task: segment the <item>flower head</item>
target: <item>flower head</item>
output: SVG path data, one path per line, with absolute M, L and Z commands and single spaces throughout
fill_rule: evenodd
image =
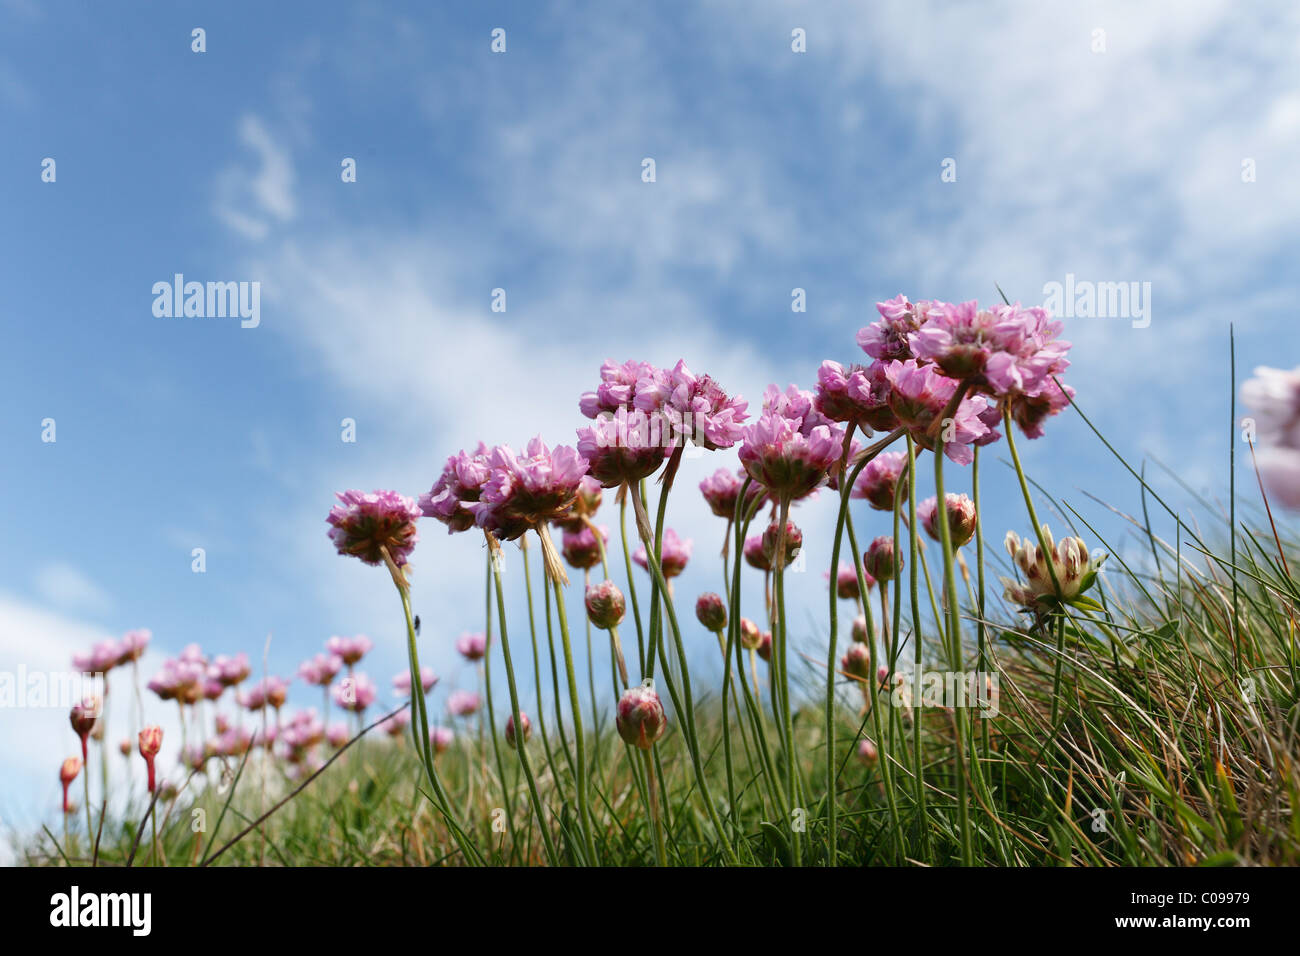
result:
M 733 473 L 730 469 L 721 468 L 700 482 L 699 488 L 714 515 L 730 520 L 734 517 L 735 509 L 744 481 L 747 476 L 743 469 Z M 756 482 L 751 482 L 746 498 L 750 504 L 764 496 L 763 486 Z
M 457 639 L 456 650 L 467 660 L 473 662 L 484 658 L 487 651 L 487 639 L 484 633 L 464 633 Z
M 927 450 L 934 450 L 938 429 L 943 428 L 944 453 L 957 464 L 969 464 L 973 457 L 971 445 L 988 436 L 990 429 L 980 416 L 989 405 L 981 395 L 965 395 L 951 413 L 949 406 L 959 387 L 958 382 L 944 375 L 932 364 L 921 365 L 910 359 L 904 362 L 892 362 L 885 369 L 891 388 L 889 403 L 901 425 L 907 429 L 917 443 Z
M 474 513 L 466 506 L 479 500 L 483 484 L 487 481 L 490 470 L 487 460 L 487 447 L 481 442 L 472 454 L 463 450 L 448 458 L 442 473 L 429 492 L 420 496 L 418 504 L 423 514 L 447 524 L 449 533 L 465 531 L 474 526 Z
M 142 657 L 152 637 L 151 631 L 147 629 L 134 629 L 124 634 L 119 643 L 120 654 L 119 665 L 138 660 Z
M 233 656 L 219 655 L 215 657 L 208 667 L 208 677 L 219 682 L 224 686 L 228 687 L 237 685 L 247 678 L 251 672 L 251 666 L 248 656 L 245 652 L 240 652 Z
M 475 515 L 478 526 L 504 540 L 514 540 L 530 529 L 535 529 L 566 516 L 577 495 L 580 482 L 587 471 L 588 462 L 572 448 L 565 446 L 550 449 L 538 436 L 528 443 L 522 455 L 517 455 L 509 446 L 501 445 L 492 449 L 488 456 L 491 472 L 482 489 L 480 500 L 469 506 Z
M 336 704 L 345 710 L 362 713 L 376 700 L 377 689 L 368 676 L 361 672 L 344 678 L 332 687 L 331 694 Z
M 761 539 L 764 558 L 767 564 L 774 569 L 787 566 L 796 558 L 803 544 L 802 532 L 794 522 L 786 520 L 783 543 L 779 520 L 772 522 L 764 531 Z M 784 553 L 778 556 L 778 548 L 782 549 Z
M 602 487 L 589 469 L 588 474 L 583 476 L 579 483 L 576 495 L 568 511 L 555 522 L 565 531 L 579 531 L 587 526 L 587 521 L 594 518 L 601 504 L 602 498 Z
M 73 654 L 72 659 L 73 666 L 82 673 L 105 674 L 119 663 L 123 653 L 120 645 L 110 638 L 95 644 L 89 653 L 83 654 Z
M 392 684 L 395 690 L 402 695 L 410 696 L 411 687 L 411 675 L 409 671 L 401 671 L 393 677 Z M 420 669 L 420 681 L 423 692 L 427 694 L 436 684 L 439 679 L 431 667 L 423 666 Z
M 582 415 L 595 420 L 602 412 L 611 413 L 632 406 L 636 396 L 638 382 L 645 381 L 652 384 L 660 373 L 656 368 L 648 363 L 630 360 L 620 364 L 607 359 L 600 368 L 600 383 L 595 391 L 585 393 L 580 397 L 579 405 Z
M 157 725 L 150 725 L 143 728 L 138 734 L 138 749 L 147 766 L 147 780 L 148 792 L 153 793 L 156 788 L 155 773 L 155 759 L 161 748 L 163 736 L 162 728 Z
M 1093 584 L 1106 555 L 1102 554 L 1095 558 L 1089 555 L 1085 543 L 1079 537 L 1067 537 L 1056 544 L 1047 526 L 1042 524 L 1041 529 L 1046 551 L 1033 539 L 1022 539 L 1013 531 L 1009 531 L 1005 540 L 1006 548 L 1025 579 L 1023 584 L 1007 578 L 1002 579 L 1007 599 L 1021 607 L 1039 609 L 1064 602 L 1070 603 L 1079 599 Z
M 378 490 L 367 494 L 355 489 L 336 494 L 340 504 L 331 509 L 326 522 L 331 525 L 329 535 L 340 554 L 355 556 L 367 564 L 376 565 L 384 563 L 383 553 L 386 549 L 394 564 L 400 568 L 406 564 L 418 538 L 416 523 L 421 513 L 414 501 L 393 491 Z
M 772 635 L 770 631 L 765 631 L 760 635 L 759 644 L 755 650 L 758 656 L 766 662 L 770 662 L 772 650 Z
M 446 702 L 447 712 L 453 716 L 464 717 L 470 716 L 478 710 L 480 705 L 479 695 L 475 692 L 463 690 L 455 690 L 449 694 Z
M 857 332 L 857 344 L 872 358 L 882 361 L 903 361 L 913 358 L 912 337 L 926 322 L 934 303 L 927 301 L 912 303 L 902 294 L 893 299 L 875 304 L 881 319 Z
M 864 466 L 854 484 L 850 497 L 865 499 L 873 509 L 892 512 L 895 506 L 896 495 L 908 496 L 908 486 L 903 476 L 907 466 L 907 454 L 903 452 L 881 452 Z M 900 490 L 899 483 L 902 478 L 903 482 Z
M 763 546 L 763 535 L 760 533 L 749 537 L 745 540 L 743 551 L 746 562 L 758 570 L 769 572 L 772 568 Z
M 866 619 L 864 615 L 858 615 L 853 621 L 851 627 L 851 637 L 854 642 L 864 644 L 868 642 L 868 635 Z
M 430 742 L 436 753 L 441 753 L 446 751 L 454 741 L 454 733 L 450 728 L 438 726 L 438 727 L 430 728 L 429 735 Z
M 336 656 L 345 664 L 349 666 L 356 664 L 373 648 L 373 642 L 366 635 L 358 635 L 354 637 L 333 636 L 326 641 L 326 650 L 328 654 Z
M 870 648 L 864 643 L 854 642 L 850 644 L 840 662 L 841 670 L 847 674 L 863 680 L 869 680 L 871 671 L 870 664 Z
M 664 709 L 651 681 L 647 680 L 643 686 L 626 689 L 618 702 L 616 710 L 616 727 L 624 742 L 647 751 L 662 737 L 666 729 L 666 718 Z
M 679 575 L 684 571 L 692 553 L 693 541 L 689 539 L 681 540 L 674 529 L 669 528 L 664 530 L 660 555 L 660 566 L 665 579 L 670 579 Z M 641 545 L 633 555 L 633 560 L 644 569 L 649 570 L 646 548 Z
M 743 429 L 744 442 L 738 455 L 747 473 L 766 488 L 775 498 L 791 501 L 805 497 L 826 480 L 828 471 L 841 455 L 844 432 L 813 408 L 813 396 L 792 385 L 783 393 L 770 385 L 764 394 L 764 410 L 757 421 Z
M 577 531 L 564 531 L 561 550 L 564 558 L 572 567 L 579 569 L 590 569 L 600 563 L 603 544 L 608 544 L 609 538 L 608 528 L 601 526 L 597 529 L 602 537 L 599 544 L 591 526 L 584 526 Z
M 762 638 L 759 628 L 752 620 L 742 617 L 740 621 L 739 634 L 739 639 L 742 647 L 749 650 L 756 650 L 760 645 Z
M 901 571 L 904 563 L 901 553 L 896 554 L 893 536 L 878 536 L 871 543 L 863 559 L 864 569 L 877 580 L 891 580 L 897 577 Z
M 343 658 L 336 653 L 318 653 L 312 658 L 300 663 L 298 670 L 298 676 L 308 684 L 319 686 L 328 686 L 343 666 Z
M 636 408 L 646 412 L 658 412 L 665 416 L 678 435 L 710 450 L 732 447 L 741 437 L 741 426 L 746 420 L 748 403 L 739 396 L 731 397 L 708 375 L 695 376 L 681 359 L 672 370 L 656 370 L 638 380 L 633 401 Z
M 841 562 L 838 566 L 835 585 L 837 596 L 845 600 L 857 600 L 860 596 L 857 570 L 852 565 Z M 866 573 L 864 568 L 863 574 L 864 582 L 869 590 L 876 582 L 871 575 Z M 829 580 L 829 572 L 824 572 L 824 576 Z
M 867 367 L 856 365 L 846 368 L 833 361 L 825 360 L 819 369 L 814 408 L 830 421 L 854 424 L 868 436 L 874 430 L 891 430 L 896 427 L 896 419 L 887 402 L 889 387 L 881 362 L 876 362 Z
M 593 425 L 577 428 L 577 448 L 580 455 L 588 461 L 590 476 L 603 487 L 611 487 L 633 483 L 651 475 L 663 464 L 675 440 L 671 430 L 664 427 L 662 416 L 648 414 L 640 409 L 620 407 L 616 413 L 602 412 Z

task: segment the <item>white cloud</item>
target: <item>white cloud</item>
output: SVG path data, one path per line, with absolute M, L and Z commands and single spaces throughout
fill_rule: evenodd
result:
M 294 171 L 287 148 L 275 139 L 259 117 L 250 114 L 241 119 L 238 130 L 240 143 L 254 154 L 258 164 L 255 170 L 244 167 L 233 167 L 224 171 L 218 181 L 214 212 L 220 221 L 246 239 L 259 240 L 267 237 L 273 225 L 290 223 L 296 216 L 297 209 L 293 191 Z

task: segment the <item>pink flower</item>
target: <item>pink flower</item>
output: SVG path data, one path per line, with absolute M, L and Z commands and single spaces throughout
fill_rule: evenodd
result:
M 935 442 L 930 429 L 946 428 L 944 452 L 956 464 L 969 464 L 973 457 L 970 445 L 987 436 L 990 430 L 979 415 L 987 409 L 987 402 L 982 396 L 972 395 L 963 398 L 954 412 L 948 413 L 948 407 L 958 387 L 958 382 L 943 375 L 932 365 L 919 365 L 913 360 L 890 363 L 885 370 L 892 388 L 889 401 L 891 409 L 921 447 L 933 451 Z M 951 415 L 951 421 L 945 424 L 940 421 L 946 415 Z
M 901 294 L 895 298 L 875 305 L 882 319 L 858 332 L 857 343 L 872 358 L 882 361 L 904 361 L 914 357 L 912 347 L 912 336 L 926 323 L 930 308 L 935 304 L 928 301 L 911 303 Z
M 120 665 L 139 660 L 143 655 L 152 637 L 151 631 L 147 629 L 136 629 L 127 632 L 121 639 L 118 646 L 121 653 L 118 663 Z
M 490 471 L 487 459 L 488 450 L 481 441 L 472 455 L 463 450 L 448 458 L 442 473 L 429 492 L 420 496 L 418 504 L 423 514 L 440 521 L 448 526 L 448 533 L 465 531 L 474 526 L 474 513 L 466 506 L 479 500 L 483 484 L 487 481 Z
M 251 672 L 251 667 L 249 659 L 246 653 L 240 652 L 234 656 L 219 655 L 214 658 L 208 669 L 209 678 L 217 680 L 225 686 L 235 686 L 247 678 Z
M 865 499 L 874 509 L 893 512 L 899 480 L 904 480 L 901 493 L 905 501 L 908 492 L 907 485 L 902 475 L 907 465 L 907 454 L 903 452 L 882 452 L 870 461 L 859 474 L 851 494 L 852 498 Z
M 105 674 L 118 664 L 122 656 L 122 647 L 110 638 L 95 644 L 88 654 L 73 654 L 72 659 L 73 665 L 79 672 L 96 674 Z
M 889 386 L 882 363 L 876 362 L 868 367 L 856 365 L 846 369 L 838 363 L 828 360 L 823 362 L 819 370 L 815 404 L 816 410 L 831 421 L 851 423 L 868 435 L 874 430 L 890 431 L 897 427 L 896 418 L 888 406 Z
M 393 491 L 376 491 L 368 494 L 357 490 L 349 490 L 335 495 L 341 503 L 330 510 L 327 521 L 331 526 L 329 535 L 340 554 L 355 556 L 367 564 L 376 565 L 383 563 L 382 551 L 386 548 L 394 564 L 399 567 L 406 564 L 418 538 L 416 523 L 421 513 L 414 501 Z
M 773 521 L 764 531 L 761 538 L 763 553 L 767 564 L 774 569 L 779 566 L 786 567 L 797 555 L 803 544 L 802 532 L 793 521 L 786 521 L 783 545 L 784 555 L 778 562 L 777 558 L 778 540 L 781 536 L 781 529 L 778 521 Z
M 157 725 L 150 725 L 143 728 L 138 735 L 138 742 L 139 752 L 146 762 L 147 768 L 147 784 L 148 792 L 153 793 L 156 787 L 155 770 L 155 759 L 161 748 L 163 736 L 163 729 Z
M 714 515 L 730 520 L 734 517 L 735 507 L 747 473 L 742 469 L 734 473 L 730 469 L 720 468 L 699 483 L 699 488 Z M 750 504 L 763 497 L 765 493 L 762 485 L 756 482 L 751 482 L 747 497 Z
M 1300 450 L 1283 446 L 1261 448 L 1256 454 L 1256 465 L 1260 478 L 1270 498 L 1291 509 L 1300 509 Z
M 447 750 L 451 746 L 454 741 L 454 733 L 450 728 L 444 727 L 435 727 L 430 729 L 429 734 L 430 742 L 436 753 L 441 753 Z
M 857 572 L 852 565 L 842 562 L 838 566 L 836 580 L 836 591 L 839 598 L 847 600 L 856 600 L 859 596 L 859 590 Z M 874 585 L 875 579 L 864 571 L 863 576 L 868 589 Z M 824 576 L 829 580 L 829 572 L 823 572 Z
M 672 370 L 654 370 L 637 380 L 633 402 L 635 407 L 645 412 L 660 412 L 666 417 L 677 434 L 711 450 L 731 447 L 742 438 L 741 426 L 746 420 L 748 403 L 738 396 L 731 398 L 707 375 L 695 376 L 680 359 Z
M 358 713 L 364 712 L 375 700 L 377 693 L 375 686 L 365 673 L 358 673 L 352 676 L 346 677 L 333 686 L 331 693 L 334 700 L 341 708 Z
M 840 662 L 841 670 L 847 674 L 863 680 L 870 680 L 870 648 L 864 643 L 855 642 L 850 644 Z
M 970 541 L 976 531 L 976 514 L 973 501 L 964 494 L 948 493 L 946 497 L 946 509 L 948 518 L 951 542 L 954 548 L 958 548 Z M 917 517 L 927 534 L 935 541 L 940 541 L 940 530 L 936 522 L 937 497 L 933 496 L 917 505 Z
M 409 710 L 400 710 L 381 722 L 380 727 L 388 736 L 395 738 L 400 737 L 405 729 L 410 725 L 411 717 Z
M 897 577 L 901 571 L 904 563 L 901 553 L 895 553 L 894 540 L 891 536 L 879 536 L 872 541 L 863 560 L 865 570 L 876 580 L 891 580 Z
M 237 700 L 239 704 L 249 711 L 258 711 L 268 706 L 277 709 L 283 706 L 287 698 L 288 682 L 277 676 L 269 676 L 255 684 L 247 690 L 237 696 Z
M 350 735 L 347 726 L 341 723 L 337 723 L 329 726 L 326 731 L 326 739 L 330 746 L 336 749 L 341 748 L 349 739 Z
M 214 678 L 210 677 L 205 679 L 202 685 L 202 695 L 205 700 L 217 700 L 224 692 L 227 685 Z
M 632 405 L 636 396 L 637 384 L 641 381 L 654 382 L 659 371 L 648 363 L 630 360 L 621 364 L 607 359 L 600 368 L 601 383 L 594 392 L 583 393 L 578 406 L 585 417 L 595 419 L 603 412 L 612 413 Z
M 681 540 L 674 529 L 669 528 L 664 530 L 660 554 L 660 568 L 665 579 L 676 577 L 684 571 L 692 553 L 693 541 L 689 539 Z M 644 569 L 649 570 L 646 549 L 641 545 L 633 555 L 633 560 Z
M 318 653 L 312 658 L 301 663 L 298 669 L 298 676 L 308 684 L 320 686 L 328 686 L 343 666 L 343 659 L 338 655 L 333 653 L 325 654 Z
M 1257 439 L 1261 448 L 1273 446 L 1300 450 L 1300 366 L 1290 371 L 1260 365 L 1254 369 L 1254 377 L 1243 383 L 1240 393 L 1242 401 L 1253 413 Z
M 202 683 L 206 679 L 207 669 L 204 664 L 196 661 L 187 661 L 179 659 L 165 659 L 161 670 L 146 686 L 163 700 L 176 699 L 183 703 L 194 703 L 202 697 Z
M 456 650 L 469 661 L 479 661 L 486 655 L 487 645 L 487 640 L 485 635 L 481 633 L 465 633 L 460 636 L 456 643 Z
M 345 664 L 350 666 L 360 661 L 363 656 L 373 648 L 373 642 L 363 634 L 351 638 L 347 637 L 333 636 L 326 641 L 326 651 L 331 655 L 337 656 Z
M 409 696 L 411 687 L 411 676 L 409 671 L 402 671 L 393 677 L 392 682 L 394 688 L 398 693 Z M 424 693 L 428 693 L 436 684 L 439 679 L 431 667 L 423 666 L 420 670 L 420 682 Z
M 448 695 L 446 705 L 448 713 L 457 717 L 467 717 L 475 713 L 480 708 L 480 699 L 478 694 L 471 691 L 461 690 L 455 690 Z
M 719 633 L 726 628 L 727 620 L 727 608 L 721 596 L 714 592 L 707 592 L 700 595 L 697 600 L 695 608 L 697 620 L 710 632 Z
M 826 479 L 828 469 L 840 458 L 844 437 L 843 430 L 832 424 L 813 407 L 812 395 L 792 385 L 783 393 L 771 384 L 764 393 L 764 411 L 756 423 L 743 429 L 744 442 L 738 455 L 747 473 L 777 498 L 790 501 L 805 497 Z
M 673 430 L 666 426 L 662 416 L 653 416 L 634 408 L 620 407 L 616 413 L 601 412 L 594 424 L 577 429 L 577 451 L 588 462 L 590 475 L 604 487 L 613 487 L 638 481 L 656 472 L 669 453 L 675 440 Z
M 600 563 L 602 551 L 591 528 L 585 527 L 576 532 L 564 531 L 562 542 L 562 555 L 572 567 L 579 569 L 590 569 Z M 608 528 L 601 526 L 599 530 L 603 544 L 608 544 L 609 538 Z
M 617 626 L 624 618 L 626 607 L 624 597 L 614 582 L 608 579 L 587 587 L 584 597 L 584 604 L 591 622 L 598 629 L 609 630 Z
M 745 540 L 743 551 L 746 562 L 755 568 L 766 572 L 771 571 L 772 567 L 764 551 L 763 542 L 763 535 L 759 533 L 751 536 Z
M 751 619 L 741 617 L 739 628 L 739 639 L 742 647 L 751 650 L 757 650 L 762 642 L 762 636 L 757 625 Z
M 296 712 L 279 734 L 278 739 L 290 753 L 292 762 L 298 762 L 303 758 L 305 751 L 324 740 L 326 731 L 324 724 L 320 721 L 313 708 Z
M 491 471 L 478 502 L 468 506 L 474 512 L 478 526 L 505 540 L 514 540 L 528 530 L 564 517 L 577 495 L 579 483 L 587 471 L 588 462 L 573 449 L 566 446 L 550 449 L 536 436 L 526 446 L 523 456 L 518 456 L 507 446 L 501 445 L 492 449 L 487 458 Z

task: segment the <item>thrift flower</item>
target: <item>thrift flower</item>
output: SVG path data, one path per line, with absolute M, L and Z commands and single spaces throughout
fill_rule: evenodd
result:
M 480 701 L 479 695 L 471 691 L 457 690 L 448 695 L 446 705 L 449 715 L 461 717 L 467 717 L 473 714 L 479 709 Z
M 421 513 L 414 501 L 393 491 L 377 491 L 367 494 L 356 489 L 336 494 L 340 504 L 331 509 L 326 522 L 331 525 L 329 535 L 340 554 L 355 556 L 367 564 L 378 565 L 384 563 L 383 550 L 387 550 L 394 564 L 400 568 L 406 565 L 418 538 L 416 523 Z
M 700 595 L 695 606 L 696 616 L 700 623 L 709 631 L 715 633 L 720 633 L 726 628 L 727 620 L 727 608 L 721 596 L 713 592 L 707 592 Z
M 973 501 L 964 494 L 948 493 L 946 497 L 946 509 L 952 546 L 957 549 L 969 542 L 974 535 L 976 528 L 976 514 Z M 933 496 L 917 504 L 917 517 L 926 532 L 934 541 L 941 541 L 940 530 L 936 521 L 937 497 Z
M 689 539 L 681 540 L 673 529 L 669 528 L 664 531 L 661 549 L 660 565 L 664 579 L 670 579 L 679 575 L 684 571 L 692 553 L 693 541 Z M 644 569 L 649 570 L 646 548 L 641 545 L 633 555 L 633 560 Z
M 613 581 L 605 580 L 587 587 L 584 600 L 588 616 L 592 624 L 599 629 L 609 630 L 617 626 L 622 620 L 625 614 L 625 598 Z
M 663 735 L 666 729 L 666 718 L 664 709 L 651 681 L 647 681 L 645 686 L 630 688 L 623 693 L 616 707 L 616 726 L 620 735 L 626 743 L 644 750 L 650 749 Z
M 400 695 L 409 696 L 411 689 L 411 676 L 409 671 L 402 671 L 395 675 L 392 680 L 393 687 Z M 431 667 L 423 666 L 420 669 L 420 681 L 423 692 L 427 694 L 436 684 L 439 679 Z
M 487 651 L 487 642 L 486 635 L 482 633 L 465 633 L 460 636 L 456 643 L 456 649 L 466 660 L 473 661 L 483 660 Z

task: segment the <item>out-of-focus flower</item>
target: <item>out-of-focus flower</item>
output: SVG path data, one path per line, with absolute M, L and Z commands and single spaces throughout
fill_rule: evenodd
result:
M 72 659 L 73 666 L 82 673 L 105 674 L 119 663 L 123 652 L 121 646 L 115 641 L 110 638 L 95 644 L 89 653 L 83 654 L 73 654 Z
M 123 738 L 119 743 L 118 748 L 120 753 L 124 756 L 129 757 L 133 749 L 132 744 L 129 738 Z
M 340 723 L 336 723 L 329 726 L 326 731 L 326 739 L 330 746 L 335 749 L 339 749 L 347 743 L 350 735 L 348 729 L 345 724 Z
M 283 706 L 287 700 L 288 682 L 277 676 L 268 676 L 238 695 L 237 699 L 241 706 L 250 711 L 255 712 L 269 706 L 277 710 Z
M 429 734 L 430 743 L 436 753 L 441 753 L 446 751 L 454 741 L 454 733 L 450 728 L 438 726 L 430 729 Z
M 745 541 L 743 551 L 746 562 L 755 568 L 767 572 L 773 569 L 764 551 L 763 544 L 763 537 L 761 533 L 749 537 Z
M 402 671 L 395 675 L 392 680 L 393 687 L 398 693 L 409 696 L 411 688 L 411 675 L 409 671 Z M 423 666 L 420 669 L 420 680 L 423 692 L 427 694 L 436 684 L 439 679 L 431 667 Z
M 766 662 L 770 662 L 772 650 L 772 635 L 770 631 L 766 631 L 761 634 L 759 644 L 756 650 L 759 657 Z
M 719 468 L 711 475 L 700 482 L 699 488 L 714 515 L 731 520 L 734 516 L 735 508 L 746 474 L 743 469 L 735 473 L 725 468 Z M 765 492 L 763 486 L 756 482 L 752 482 L 746 496 L 750 504 L 764 496 Z
M 207 665 L 199 661 L 178 659 L 165 659 L 161 671 L 146 685 L 162 700 L 174 699 L 185 704 L 196 703 L 202 696 L 202 685 L 207 675 Z
M 1006 599 L 1022 607 L 1035 608 L 1076 600 L 1093 585 L 1106 555 L 1090 557 L 1083 539 L 1068 536 L 1056 544 L 1047 526 L 1042 524 L 1041 529 L 1047 552 L 1032 537 L 1023 540 L 1013 531 L 1009 531 L 1005 540 L 1007 550 L 1025 578 L 1024 584 L 1002 577 Z M 1054 569 L 1059 592 L 1052 579 Z
M 780 546 L 780 522 L 774 521 L 765 530 L 762 535 L 762 547 L 765 560 L 770 568 L 787 567 L 795 559 L 803 544 L 802 532 L 793 521 L 787 521 L 783 545 L 784 555 L 778 556 L 777 551 Z
M 613 581 L 607 579 L 586 588 L 584 602 L 588 616 L 593 626 L 603 630 L 609 630 L 619 625 L 624 617 L 626 608 L 624 596 Z
M 82 767 L 82 759 L 74 756 L 65 759 L 61 764 L 59 778 L 62 785 L 63 796 L 62 807 L 64 813 L 69 814 L 74 811 L 69 801 L 69 786 L 76 778 Z
M 516 744 L 516 734 L 513 714 L 509 714 L 506 718 L 504 734 L 507 745 L 514 748 Z M 520 714 L 520 724 L 522 727 L 522 737 L 525 742 L 531 737 L 532 729 L 531 722 L 527 714 L 521 711 Z
M 859 475 L 850 494 L 852 498 L 865 499 L 873 509 L 893 512 L 896 493 L 901 494 L 905 501 L 909 489 L 903 474 L 907 465 L 907 454 L 903 452 L 882 452 L 865 465 Z M 898 487 L 902 480 L 902 488 Z
M 336 653 L 318 653 L 311 658 L 301 663 L 298 669 L 298 676 L 306 683 L 318 686 L 328 686 L 343 666 L 343 659 Z
M 585 527 L 587 520 L 594 518 L 602 502 L 602 485 L 593 477 L 590 468 L 588 473 L 580 480 L 576 496 L 568 511 L 561 518 L 557 519 L 557 524 L 566 531 L 578 531 Z
M 562 553 L 565 560 L 573 567 L 579 569 L 590 569 L 600 563 L 602 552 L 601 544 L 608 544 L 609 536 L 608 530 L 604 525 L 598 528 L 602 540 L 599 545 L 591 526 L 584 526 L 579 531 L 564 531 L 562 541 Z
M 616 707 L 616 727 L 623 740 L 630 745 L 647 750 L 662 737 L 666 729 L 666 718 L 663 706 L 651 683 L 642 686 L 630 688 L 623 693 Z
M 344 678 L 332 687 L 331 692 L 334 701 L 343 709 L 362 714 L 376 699 L 377 691 L 375 686 L 368 676 L 363 673 L 358 673 Z
M 739 634 L 739 639 L 742 647 L 749 650 L 757 650 L 762 642 L 762 636 L 757 625 L 752 620 L 742 617 L 740 621 Z
M 400 737 L 411 722 L 411 716 L 409 710 L 404 709 L 391 715 L 383 721 L 380 726 L 387 735 L 394 738 Z
M 225 686 L 236 686 L 248 677 L 251 672 L 251 666 L 247 653 L 240 652 L 232 657 L 221 655 L 216 656 L 208 667 L 208 678 L 217 680 Z
M 660 568 L 665 579 L 670 579 L 679 575 L 684 571 L 692 553 L 693 543 L 691 539 L 680 540 L 675 530 L 669 528 L 664 530 L 661 548 Z M 649 570 L 646 548 L 642 546 L 633 553 L 633 560 L 644 569 Z
M 757 421 L 743 429 L 744 442 L 739 452 L 740 461 L 748 474 L 779 500 L 792 501 L 805 497 L 825 481 L 829 468 L 841 457 L 844 431 L 813 408 L 813 395 L 792 385 L 783 393 L 771 384 L 764 393 L 764 410 Z
M 878 581 L 895 579 L 902 570 L 904 563 L 901 553 L 896 554 L 892 536 L 879 536 L 872 541 L 863 559 L 864 569 Z
M 859 761 L 867 765 L 872 765 L 878 760 L 878 752 L 876 747 L 872 741 L 864 737 L 858 744 L 856 754 Z
M 1289 508 L 1300 509 L 1300 367 L 1290 371 L 1260 365 L 1254 371 L 1255 376 L 1244 383 L 1241 389 L 1241 398 L 1254 414 L 1253 419 L 1258 446 L 1255 455 L 1255 464 L 1260 478 L 1269 497 Z
M 680 436 L 710 450 L 730 447 L 740 440 L 742 427 L 747 418 L 748 403 L 739 396 L 732 398 L 708 375 L 697 376 L 690 372 L 682 359 L 670 370 L 656 370 L 638 380 L 632 401 L 636 408 L 646 412 L 657 412 L 665 416 Z
M 220 681 L 211 677 L 207 677 L 202 684 L 202 695 L 204 699 L 211 701 L 219 699 L 226 689 L 226 685 Z
M 871 672 L 870 663 L 870 650 L 867 644 L 856 642 L 850 644 L 840 662 L 842 671 L 854 677 L 864 680 L 869 680 Z
M 957 549 L 969 542 L 976 530 L 976 513 L 973 501 L 966 494 L 947 493 L 946 498 L 946 509 L 952 546 Z M 937 497 L 933 496 L 917 504 L 917 517 L 926 532 L 934 541 L 940 541 L 940 529 L 936 521 Z
M 358 635 L 354 637 L 333 636 L 326 641 L 326 650 L 328 654 L 336 656 L 346 665 L 351 666 L 360 661 L 373 647 L 373 643 L 366 635 Z
M 118 645 L 121 653 L 118 663 L 122 665 L 137 660 L 142 657 L 152 637 L 151 631 L 147 629 L 135 629 L 128 632 L 123 636 Z
M 851 635 L 853 642 L 866 644 L 868 640 L 868 635 L 866 619 L 864 615 L 859 615 L 853 619 L 851 627 Z
M 386 548 L 396 567 L 405 566 L 418 539 L 416 523 L 422 513 L 413 500 L 390 490 L 379 490 L 369 493 L 349 490 L 335 495 L 341 503 L 333 507 L 326 518 L 330 528 L 329 535 L 340 554 L 355 556 L 367 564 L 376 565 L 384 563 L 382 551 Z
M 468 661 L 479 661 L 485 657 L 487 650 L 487 639 L 484 633 L 464 633 L 457 639 L 456 650 Z
M 837 596 L 844 600 L 857 600 L 860 596 L 857 570 L 852 565 L 841 562 L 838 566 L 835 584 Z M 868 590 L 875 585 L 875 579 L 864 570 L 862 575 Z M 822 573 L 829 581 L 829 572 Z
M 466 717 L 475 713 L 480 708 L 480 699 L 477 693 L 464 690 L 455 690 L 448 695 L 446 705 L 448 713 L 457 717 Z
M 710 632 L 719 633 L 726 628 L 727 620 L 727 611 L 726 606 L 721 596 L 714 592 L 707 592 L 700 595 L 696 603 L 695 610 L 697 619 Z
M 447 525 L 448 533 L 463 532 L 475 526 L 474 512 L 467 507 L 479 500 L 483 484 L 487 481 L 490 472 L 486 445 L 480 442 L 473 454 L 462 451 L 448 458 L 442 473 L 429 492 L 419 496 L 418 505 L 423 514 Z

